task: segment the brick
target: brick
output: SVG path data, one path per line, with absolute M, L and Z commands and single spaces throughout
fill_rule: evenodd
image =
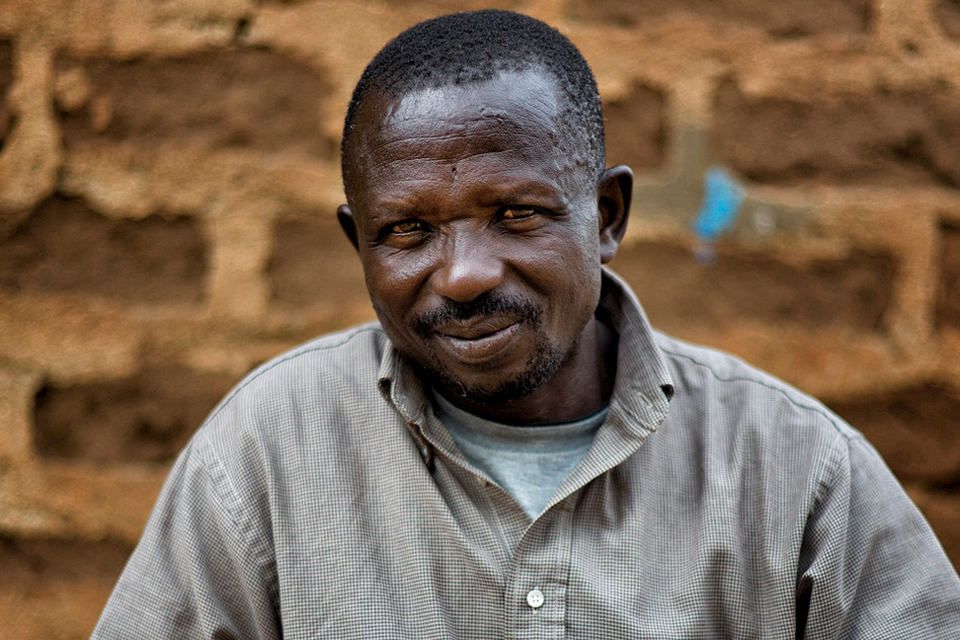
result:
M 130 61 L 103 59 L 60 59 L 57 66 L 62 71 L 82 67 L 89 78 L 91 94 L 84 108 L 63 114 L 64 141 L 67 147 L 100 139 L 110 142 L 129 141 L 148 146 L 172 142 L 209 145 L 213 147 L 241 147 L 270 152 L 293 150 L 324 158 L 332 158 L 335 144 L 323 137 L 320 127 L 321 103 L 328 91 L 327 82 L 317 71 L 302 63 L 266 50 L 238 49 L 200 53 L 190 57 L 169 59 L 146 58 Z
M 956 226 L 944 224 L 941 228 L 941 254 L 940 277 L 936 309 L 936 324 L 938 328 L 949 326 L 960 329 L 960 226 Z
M 207 252 L 198 222 L 190 218 L 153 215 L 141 220 L 119 220 L 105 217 L 93 210 L 81 200 L 54 196 L 14 223 L 0 226 L 0 289 L 12 291 L 78 292 L 142 302 L 195 302 L 202 299 Z
M 955 568 L 960 569 L 960 492 L 944 490 L 916 493 L 912 496 L 942 543 L 947 554 Z
M 937 483 L 960 482 L 960 430 L 956 429 L 960 421 L 960 396 L 953 390 L 939 384 L 925 383 L 895 391 L 829 403 L 832 409 L 864 434 L 882 455 L 896 475 L 903 481 L 920 480 Z
M 662 93 L 645 85 L 635 85 L 627 95 L 614 101 L 604 101 L 604 107 L 607 165 L 625 164 L 636 170 L 655 169 L 663 165 L 666 142 L 665 103 Z
M 237 381 L 233 376 L 195 371 L 179 365 L 153 364 L 127 378 L 89 382 L 70 385 L 47 384 L 37 392 L 34 416 L 34 444 L 40 456 L 53 459 L 80 459 L 90 461 L 112 461 L 167 462 L 173 459 L 211 410 Z
M 882 317 L 891 297 L 895 263 L 890 257 L 855 251 L 843 259 L 818 259 L 801 268 L 778 260 L 769 254 L 735 253 L 732 248 L 719 249 L 715 264 L 705 267 L 697 262 L 692 251 L 672 244 L 645 241 L 623 247 L 612 264 L 613 269 L 630 281 L 655 325 L 667 330 L 693 326 L 711 329 L 735 324 L 746 319 L 771 323 L 775 326 L 790 324 L 816 331 L 835 326 L 873 332 L 880 330 Z
M 497 9 L 523 11 L 523 3 L 518 0 L 392 0 L 391 5 L 402 7 L 421 7 L 429 13 L 437 15 L 456 12 L 489 9 Z
M 21 585 L 24 591 L 30 590 L 38 582 L 48 581 L 66 583 L 92 580 L 111 585 L 119 574 L 132 550 L 127 544 L 117 541 L 99 541 L 23 538 L 0 535 L 0 566 L 4 567 L 4 587 L 9 588 L 15 583 Z
M 98 541 L 16 538 L 5 536 L 0 538 L 0 563 L 5 577 L 0 582 L 0 616 L 5 628 L 4 637 L 37 640 L 44 638 L 73 639 L 87 638 L 92 631 L 101 610 L 132 549 L 126 544 L 114 541 Z
M 9 41 L 4 40 L 0 40 L 0 149 L 2 149 L 4 140 L 12 125 L 12 115 L 7 104 L 7 95 L 13 80 L 13 68 L 12 47 Z
M 945 34 L 949 37 L 955 39 L 960 39 L 960 0 L 938 0 L 934 6 L 934 10 L 935 16 Z
M 926 91 L 899 92 L 879 90 L 869 95 L 811 96 L 808 102 L 775 97 L 751 97 L 742 93 L 734 81 L 726 81 L 718 88 L 712 134 L 712 143 L 718 155 L 744 176 L 756 182 L 792 185 L 821 183 L 882 185 L 886 187 L 912 185 L 937 185 L 960 188 L 960 155 L 955 152 L 960 145 L 960 94 L 948 88 L 934 87 Z
M 867 31 L 871 17 L 871 0 L 806 0 L 802 2 L 771 2 L 767 0 L 634 0 L 630 2 L 615 0 L 569 0 L 569 11 L 575 18 L 600 21 L 617 25 L 641 25 L 648 21 L 671 15 L 683 14 L 701 16 L 716 20 L 742 23 L 757 26 L 778 37 L 796 37 L 827 33 L 862 33 Z
M 368 298 L 359 257 L 332 215 L 311 217 L 305 215 L 289 214 L 280 217 L 274 228 L 274 245 L 267 269 L 272 301 L 284 306 L 301 308 L 315 306 L 338 308 L 355 303 L 365 303 Z

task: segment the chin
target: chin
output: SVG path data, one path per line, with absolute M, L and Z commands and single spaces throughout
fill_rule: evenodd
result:
M 437 363 L 428 373 L 434 385 L 456 398 L 471 404 L 481 404 L 494 405 L 519 400 L 530 395 L 554 378 L 570 357 L 571 353 L 566 353 L 558 347 L 540 344 L 523 369 L 515 375 L 494 380 L 467 380 L 454 374 L 446 367 Z

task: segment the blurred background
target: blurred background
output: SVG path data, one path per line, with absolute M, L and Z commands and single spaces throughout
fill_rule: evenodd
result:
M 85 638 L 138 536 L 172 459 L 219 398 L 252 367 L 307 338 L 373 318 L 357 259 L 335 223 L 335 207 L 342 201 L 337 150 L 343 111 L 364 65 L 390 37 L 421 19 L 453 11 L 494 6 L 527 12 L 556 26 L 580 46 L 597 75 L 606 110 L 609 164 L 630 164 L 638 176 L 631 230 L 613 267 L 633 284 L 656 326 L 680 337 L 729 350 L 821 398 L 873 441 L 931 522 L 955 563 L 960 565 L 960 0 L 492 0 L 481 2 L 445 0 L 0 0 L 0 617 L 3 637 L 15 640 Z

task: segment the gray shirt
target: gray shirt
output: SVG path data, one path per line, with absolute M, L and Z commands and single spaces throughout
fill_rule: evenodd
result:
M 437 393 L 433 392 L 434 405 L 438 416 L 453 438 L 459 450 L 472 465 L 488 476 L 516 500 L 531 520 L 539 515 L 562 482 L 585 457 L 599 428 L 606 416 L 608 407 L 584 419 L 568 423 L 525 427 L 501 424 L 481 418 L 455 406 Z
M 610 411 L 585 458 L 564 481 L 534 521 L 501 488 L 475 473 L 432 410 L 420 380 L 375 324 L 314 340 L 258 368 L 222 401 L 176 461 L 142 538 L 102 614 L 95 638 L 700 638 L 900 638 L 941 640 L 960 637 L 960 581 L 926 522 L 864 438 L 813 399 L 729 356 L 653 333 L 628 287 L 607 273 L 599 312 L 619 334 L 618 367 Z

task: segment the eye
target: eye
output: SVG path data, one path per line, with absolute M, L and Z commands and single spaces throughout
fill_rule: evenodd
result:
M 517 220 L 528 218 L 535 215 L 540 212 L 536 209 L 528 207 L 510 207 L 502 210 L 501 215 L 502 219 Z
M 408 219 L 386 224 L 378 230 L 376 243 L 397 248 L 411 248 L 419 245 L 429 237 L 431 227 L 425 222 L 418 219 Z
M 395 235 L 402 235 L 421 231 L 425 228 L 422 222 L 415 220 L 407 220 L 389 226 L 386 230 L 388 234 Z

